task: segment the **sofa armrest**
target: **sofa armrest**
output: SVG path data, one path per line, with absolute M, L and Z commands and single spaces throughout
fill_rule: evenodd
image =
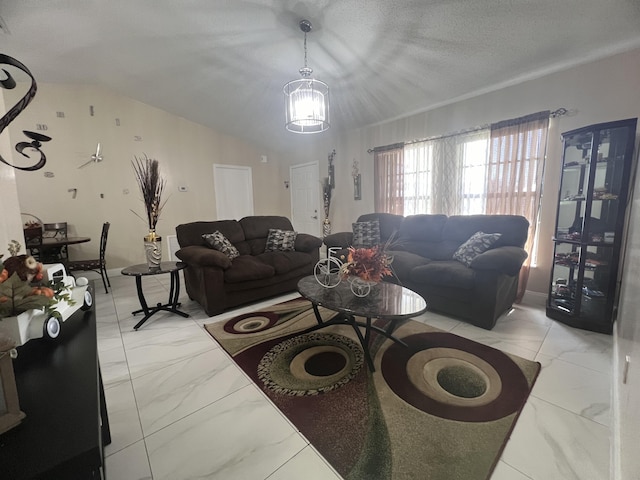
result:
M 324 237 L 323 243 L 328 247 L 337 247 L 346 248 L 352 245 L 353 237 L 353 232 L 340 232 L 331 234 Z
M 228 256 L 219 251 L 204 246 L 196 245 L 191 245 L 180 249 L 176 252 L 176 256 L 182 261 L 189 265 L 198 266 L 211 266 L 221 268 L 227 270 L 231 265 L 231 261 Z
M 306 252 L 309 253 L 320 248 L 322 244 L 322 240 L 315 236 L 309 234 L 303 233 L 298 233 L 296 237 L 295 243 L 294 247 L 296 251 Z
M 526 251 L 520 247 L 510 246 L 505 246 L 489 250 L 477 256 L 470 264 L 470 268 L 477 270 L 493 270 L 513 276 L 518 274 L 524 261 L 528 255 Z

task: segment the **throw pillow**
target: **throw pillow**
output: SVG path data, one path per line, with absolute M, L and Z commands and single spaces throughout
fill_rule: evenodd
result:
M 205 241 L 210 247 L 215 249 L 228 256 L 232 260 L 240 255 L 236 247 L 219 231 L 215 231 L 215 232 L 207 234 L 203 234 L 202 237 Z
M 297 236 L 297 232 L 288 230 L 274 229 L 269 229 L 265 250 L 265 252 L 276 251 L 294 251 L 295 240 Z
M 474 234 L 464 243 L 460 246 L 454 254 L 453 258 L 459 261 L 468 267 L 475 258 L 482 253 L 490 249 L 501 236 L 501 233 L 486 234 L 480 231 L 479 231 Z
M 380 235 L 379 220 L 372 220 L 374 221 L 360 222 L 356 222 L 352 224 L 353 232 L 353 239 L 352 243 L 355 248 L 365 248 L 374 246 L 379 244 L 381 240 Z

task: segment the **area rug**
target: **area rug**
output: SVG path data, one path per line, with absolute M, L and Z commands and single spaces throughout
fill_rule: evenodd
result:
M 403 321 L 394 334 L 406 343 L 406 347 L 374 334 L 372 344 L 375 372 L 369 372 L 356 334 L 350 326 L 331 326 L 303 336 L 296 334 L 317 323 L 310 302 L 300 298 L 275 305 L 267 309 L 239 315 L 229 320 L 204 325 L 206 329 L 336 470 L 347 480 L 409 479 L 440 480 L 468 480 L 489 479 L 539 372 L 539 364 L 434 328 L 413 320 Z M 320 308 L 323 319 L 332 316 L 333 312 Z

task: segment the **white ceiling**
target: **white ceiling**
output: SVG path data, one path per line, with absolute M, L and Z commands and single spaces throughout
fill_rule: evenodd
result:
M 333 131 L 365 126 L 421 110 L 600 57 L 640 46 L 640 0 L 180 0 L 0 0 L 0 52 L 18 59 L 30 68 L 38 82 L 96 84 L 269 149 L 284 150 L 294 134 L 284 131 L 283 84 L 300 76 L 296 72 L 304 65 L 303 36 L 297 24 L 306 17 L 315 27 L 308 37 L 308 62 L 316 77 L 331 87 L 331 123 Z

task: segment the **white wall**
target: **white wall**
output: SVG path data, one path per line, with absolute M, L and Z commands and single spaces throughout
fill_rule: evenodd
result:
M 44 169 L 33 172 L 15 172 L 19 198 L 19 212 L 31 213 L 46 222 L 67 221 L 70 225 L 70 235 L 91 235 L 92 243 L 71 247 L 70 254 L 73 259 L 96 257 L 102 222 L 111 221 L 107 255 L 109 269 L 144 262 L 142 239 L 149 228 L 131 210 L 145 216 L 131 164 L 134 157 L 145 154 L 158 160 L 161 170 L 167 179 L 167 202 L 158 224 L 158 232 L 163 236 L 174 234 L 176 225 L 189 221 L 217 219 L 212 168 L 213 163 L 244 165 L 253 168 L 255 214 L 290 214 L 289 193 L 284 187 L 284 181 L 288 176 L 288 166 L 282 166 L 277 153 L 258 149 L 244 142 L 139 102 L 96 87 L 67 85 L 38 84 L 38 92 L 32 103 L 9 127 L 11 144 L 25 140 L 21 130 L 37 130 L 37 124 L 46 124 L 47 130 L 42 132 L 53 138 L 42 147 L 48 157 Z M 95 151 L 97 142 L 101 142 L 104 161 L 78 169 Z M 4 91 L 7 106 L 13 103 L 19 91 Z M 54 172 L 54 178 L 44 178 L 44 171 Z M 178 192 L 178 186 L 187 186 L 188 192 Z M 268 163 L 261 163 L 261 155 L 268 155 Z M 77 188 L 77 197 L 72 199 L 71 188 Z M 64 112 L 64 118 L 57 117 L 57 112 Z M 18 155 L 11 148 L 9 155 Z M 94 116 L 89 114 L 93 105 Z
M 0 214 L 0 254 L 4 254 L 6 259 L 9 255 L 7 247 L 11 240 L 16 240 L 20 242 L 22 246 L 22 250 L 24 253 L 24 241 L 23 234 L 19 212 L 19 205 L 18 196 L 15 179 L 15 169 L 0 161 L 0 203 L 2 212 Z M 0 136 L 0 155 L 6 160 L 10 158 L 11 154 L 11 146 L 7 129 L 5 129 Z M 0 116 L 1 118 L 6 110 L 3 98 L 0 94 Z

